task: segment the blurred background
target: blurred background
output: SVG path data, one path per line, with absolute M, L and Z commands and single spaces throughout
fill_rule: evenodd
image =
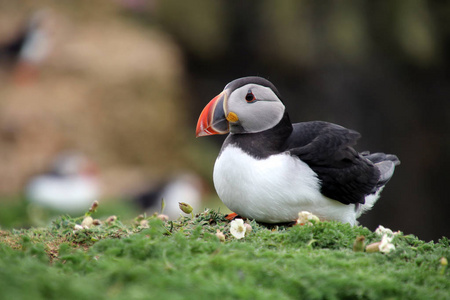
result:
M 202 108 L 231 80 L 252 74 L 265 77 L 277 85 L 293 121 L 326 120 L 354 129 L 363 134 L 356 149 L 394 153 L 402 162 L 373 210 L 359 220 L 362 225 L 375 229 L 379 224 L 430 240 L 450 235 L 450 202 L 446 186 L 450 181 L 450 2 L 419 0 L 364 1 L 260 0 L 238 1 L 176 0 L 20 1 L 0 0 L 0 228 L 35 226 L 45 224 L 52 215 L 64 212 L 76 214 L 87 210 L 94 199 L 99 199 L 105 215 L 114 213 L 123 218 L 147 211 L 159 211 L 163 197 L 169 215 L 171 199 L 188 202 L 199 212 L 207 207 L 228 211 L 216 196 L 212 182 L 212 168 L 224 137 L 195 138 L 195 125 Z

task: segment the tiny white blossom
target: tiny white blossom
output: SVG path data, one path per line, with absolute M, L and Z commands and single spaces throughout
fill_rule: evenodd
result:
M 386 234 L 390 236 L 393 236 L 394 234 L 392 230 L 381 225 L 379 225 L 375 231 L 376 234 L 380 236 L 382 236 Z
M 230 224 L 230 231 L 233 236 L 237 239 L 240 239 L 244 237 L 245 236 L 246 228 L 242 219 L 234 219 Z
M 87 229 L 91 227 L 93 225 L 93 221 L 94 221 L 92 217 L 88 216 L 84 218 L 81 224 L 81 226 L 82 226 Z
M 307 211 L 302 211 L 298 213 L 298 217 L 297 222 L 296 224 L 300 225 L 304 225 L 307 224 L 311 225 L 314 223 L 310 221 L 318 222 L 320 221 L 318 217 L 311 213 Z
M 77 223 L 74 227 L 73 233 L 74 231 L 74 233 L 80 230 L 84 229 L 84 227 L 78 224 Z
M 391 237 L 401 234 L 401 232 L 399 231 L 393 232 L 392 230 L 381 225 L 379 225 L 375 231 L 375 232 L 378 236 L 382 236 L 386 234 Z
M 389 237 L 388 234 L 384 234 L 382 238 L 381 242 L 379 246 L 379 251 L 384 253 L 388 253 L 394 250 L 395 250 L 395 245 L 391 243 L 393 239 L 393 237 Z

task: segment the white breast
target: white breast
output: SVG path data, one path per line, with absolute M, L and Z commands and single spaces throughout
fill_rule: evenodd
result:
M 348 223 L 355 224 L 355 205 L 346 205 L 323 196 L 320 192 L 320 182 L 315 173 L 308 165 L 297 158 L 285 153 L 271 156 L 265 159 L 256 159 L 234 146 L 226 147 L 216 161 L 213 176 L 215 188 L 220 198 L 229 209 L 241 216 L 256 220 L 260 222 L 273 223 L 288 222 L 296 220 L 299 211 L 309 211 L 326 220 L 336 220 Z

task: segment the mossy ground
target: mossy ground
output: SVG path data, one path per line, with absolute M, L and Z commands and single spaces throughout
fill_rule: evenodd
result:
M 49 227 L 4 231 L 0 231 L 0 298 L 5 299 L 450 299 L 450 272 L 440 261 L 442 257 L 450 259 L 449 239 L 443 238 L 437 243 L 426 243 L 411 235 L 397 235 L 393 242 L 397 249 L 387 254 L 359 252 L 353 252 L 353 244 L 357 236 L 364 235 L 367 243 L 379 241 L 380 237 L 366 228 L 331 222 L 321 222 L 311 226 L 266 226 L 251 222 L 253 230 L 240 240 L 235 239 L 229 232 L 230 224 L 220 212 L 208 210 L 192 218 L 185 217 L 173 222 L 164 222 L 153 216 L 135 219 L 126 226 L 120 219 L 110 222 L 102 221 L 101 225 L 73 232 L 75 224 L 80 224 L 83 218 L 60 217 Z M 226 240 L 221 243 L 215 234 L 218 229 L 226 235 Z

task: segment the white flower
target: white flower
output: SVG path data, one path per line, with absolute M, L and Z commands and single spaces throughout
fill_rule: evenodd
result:
M 300 225 L 304 225 L 307 224 L 312 225 L 314 222 L 319 222 L 320 221 L 318 217 L 311 213 L 307 211 L 302 211 L 298 213 L 298 217 L 297 222 L 296 224 Z M 310 221 L 315 221 L 313 222 Z
M 230 224 L 230 231 L 233 236 L 237 239 L 240 239 L 244 237 L 245 236 L 246 228 L 242 219 L 234 219 Z
M 80 230 L 84 229 L 84 227 L 78 224 L 77 223 L 74 227 L 73 233 L 75 233 Z
M 384 253 L 388 253 L 394 250 L 395 250 L 395 245 L 391 243 L 393 239 L 393 237 L 389 237 L 388 234 L 384 234 L 380 243 L 379 247 L 379 251 Z
M 393 232 L 392 230 L 381 225 L 379 225 L 375 231 L 376 234 L 380 236 L 382 236 L 386 234 L 391 237 L 401 234 L 401 232 L 399 231 Z
M 393 236 L 394 234 L 392 230 L 381 225 L 379 225 L 375 231 L 376 234 L 380 236 L 382 236 L 386 234 L 390 236 Z
M 81 224 L 82 227 L 83 225 L 83 228 L 87 229 L 91 227 L 93 225 L 93 221 L 94 221 L 92 217 L 88 216 L 84 218 Z
M 380 242 L 376 242 L 371 244 L 366 247 L 366 252 L 370 253 L 375 252 L 389 253 L 390 252 L 396 249 L 394 244 L 391 243 L 394 237 L 387 234 L 384 234 Z

